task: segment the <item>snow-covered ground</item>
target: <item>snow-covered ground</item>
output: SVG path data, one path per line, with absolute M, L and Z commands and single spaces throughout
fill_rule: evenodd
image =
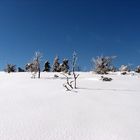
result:
M 70 92 L 65 90 L 65 89 L 62 85 L 66 81 L 63 75 L 59 74 L 60 77 L 56 79 L 53 78 L 54 73 L 41 73 L 41 79 L 31 79 L 31 73 L 9 73 L 0 72 L 0 140 L 140 140 L 140 75 L 133 75 L 135 76 L 127 75 L 111 74 L 107 76 L 114 78 L 112 82 L 104 82 L 100 80 L 100 76 L 93 74 L 89 72 L 85 73 L 80 73 L 80 76 L 78 80 L 78 89 Z

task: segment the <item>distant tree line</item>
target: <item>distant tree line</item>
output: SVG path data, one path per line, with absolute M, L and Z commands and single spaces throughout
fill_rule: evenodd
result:
M 114 66 L 113 62 L 116 57 L 114 56 L 99 56 L 95 58 L 92 58 L 93 71 L 94 71 L 98 74 L 107 74 L 109 72 L 114 72 L 119 71 L 123 73 L 131 71 L 131 69 L 129 65 L 120 65 L 122 66 L 118 69 Z M 25 65 L 25 68 L 19 68 L 21 67 L 16 68 L 16 65 L 12 64 L 7 64 L 5 69 L 3 70 L 9 73 L 12 72 L 17 72 L 15 71 L 22 72 L 30 72 L 34 73 L 34 75 L 38 73 L 38 78 L 40 78 L 41 66 L 41 60 L 42 56 L 40 52 L 36 52 L 34 56 L 33 60 Z M 54 59 L 52 66 L 51 66 L 49 61 L 47 59 L 44 64 L 43 72 L 61 72 L 68 73 L 70 72 L 70 69 L 69 60 L 65 58 L 66 59 L 63 59 L 62 63 L 59 62 L 59 58 L 57 55 Z M 137 66 L 134 70 L 135 72 L 140 73 L 140 66 Z M 79 70 L 77 65 L 74 66 L 75 71 Z M 71 64 L 72 69 L 73 67 L 73 64 Z
M 33 60 L 25 65 L 25 68 L 20 68 L 19 66 L 17 70 L 16 65 L 12 64 L 7 64 L 4 70 L 4 71 L 9 73 L 12 72 L 27 72 L 25 71 L 30 72 L 39 72 L 40 74 L 41 70 L 40 64 L 41 62 L 41 58 L 42 56 L 40 52 L 36 52 L 34 56 Z M 47 59 L 44 65 L 43 73 L 44 72 L 63 72 L 67 73 L 68 72 L 70 68 L 69 64 L 69 60 L 67 59 L 63 59 L 62 63 L 59 63 L 59 59 L 57 55 L 54 59 L 53 65 L 51 66 L 50 67 L 50 63 Z M 39 75 L 38 77 L 40 77 Z

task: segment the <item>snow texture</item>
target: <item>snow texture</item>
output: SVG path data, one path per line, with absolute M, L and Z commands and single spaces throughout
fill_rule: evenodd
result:
M 104 82 L 100 80 L 100 76 L 89 72 L 85 73 L 80 73 L 80 76 L 78 80 L 78 89 L 71 91 L 66 91 L 62 84 L 66 82 L 65 76 L 55 73 L 60 76 L 58 78 L 54 78 L 54 73 L 41 73 L 41 79 L 31 79 L 31 73 L 9 73 L 0 72 L 0 140 L 140 140 L 140 75 L 121 75 L 114 73 L 107 75 L 114 80 L 110 82 Z

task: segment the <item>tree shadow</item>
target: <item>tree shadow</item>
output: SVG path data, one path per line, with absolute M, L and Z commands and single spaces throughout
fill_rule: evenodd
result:
M 58 78 L 52 77 L 47 77 L 43 78 L 45 77 L 41 78 L 43 77 L 39 78 L 41 79 L 54 80 L 66 80 L 68 78 L 64 77 L 56 77 Z M 68 79 L 73 79 L 71 77 Z
M 66 92 L 78 93 L 78 91 L 74 90 L 70 90 Z

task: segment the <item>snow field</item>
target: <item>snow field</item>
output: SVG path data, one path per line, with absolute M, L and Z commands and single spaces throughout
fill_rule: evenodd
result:
M 140 138 L 140 79 L 139 75 L 132 76 L 128 75 L 123 76 L 116 73 L 108 75 L 110 77 L 114 80 L 110 82 L 102 82 L 99 75 L 93 74 L 90 72 L 81 72 L 78 81 L 78 89 L 71 91 L 65 91 L 65 89 L 62 85 L 66 82 L 64 75 L 58 74 L 61 77 L 57 78 L 58 79 L 53 78 L 54 73 L 41 73 L 41 79 L 31 79 L 31 73 L 12 73 L 8 74 L 0 71 L 0 140 L 139 140 Z

